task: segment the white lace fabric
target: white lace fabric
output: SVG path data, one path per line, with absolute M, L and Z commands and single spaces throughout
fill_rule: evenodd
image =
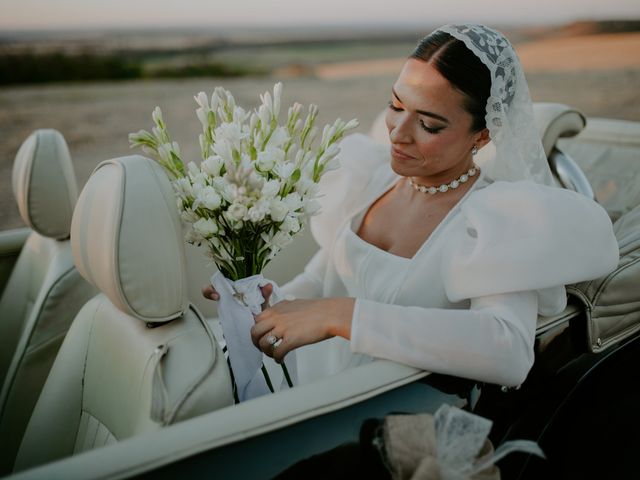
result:
M 484 25 L 468 24 L 448 24 L 438 29 L 462 41 L 482 62 L 491 73 L 491 91 L 486 107 L 486 123 L 493 147 L 488 146 L 479 151 L 476 161 L 491 179 L 508 181 L 530 180 L 550 186 L 554 185 L 552 176 L 534 120 L 532 102 L 523 70 L 518 57 L 510 42 L 500 33 Z
M 495 452 L 488 436 L 492 426 L 492 421 L 444 403 L 434 414 L 400 415 L 387 416 L 381 430 L 381 438 L 374 441 L 374 445 L 381 451 L 382 457 L 394 480 L 410 479 L 415 480 L 496 480 L 501 477 L 495 463 L 508 454 L 517 451 L 535 455 L 545 458 L 543 452 L 535 442 L 526 440 L 517 440 L 505 442 Z

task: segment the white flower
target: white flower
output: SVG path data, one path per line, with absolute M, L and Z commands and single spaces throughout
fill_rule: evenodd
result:
M 325 152 L 323 156 L 327 159 L 330 159 L 335 157 L 340 152 L 340 148 L 335 144 L 331 144 Z
M 286 180 L 290 177 L 295 169 L 295 164 L 291 162 L 280 162 L 276 164 L 273 170 L 281 179 Z
M 311 216 L 316 214 L 321 208 L 321 206 L 319 202 L 315 199 L 311 199 L 306 202 L 305 207 L 304 209 L 306 214 Z
M 199 106 L 200 107 L 205 111 L 210 109 L 208 98 L 206 94 L 207 93 L 200 91 L 197 96 L 194 96 L 194 99 Z
M 194 231 L 191 225 L 189 225 L 189 226 L 185 228 L 184 234 L 184 238 L 187 243 L 195 244 L 199 244 L 203 239 L 201 235 Z
M 238 125 L 242 127 L 242 126 L 246 120 L 251 114 L 246 112 L 242 107 L 238 106 L 237 105 L 233 111 L 233 123 Z
M 266 199 L 270 199 L 276 196 L 281 188 L 280 184 L 278 180 L 273 179 L 266 182 L 263 186 L 261 192 L 261 196 Z
M 253 166 L 251 158 L 249 154 L 243 152 L 241 155 L 240 161 L 239 168 L 245 171 L 245 175 L 252 171 L 253 171 Z
M 211 182 L 212 185 L 218 193 L 223 195 L 224 198 L 224 193 L 226 188 L 229 183 L 228 179 L 224 176 L 220 177 L 220 176 L 213 178 Z
M 163 121 L 162 112 L 159 106 L 156 106 L 152 113 L 152 118 L 155 124 L 159 126 L 163 124 Z
M 201 152 L 203 157 L 204 157 L 209 154 L 208 153 L 209 147 L 206 140 L 204 135 L 203 134 L 199 134 L 198 139 Z
M 264 104 L 259 107 L 258 111 L 258 115 L 260 120 L 261 129 L 263 132 L 267 132 L 270 126 L 270 113 L 267 107 Z
M 278 148 L 282 147 L 289 139 L 288 133 L 285 127 L 279 126 L 274 131 L 269 139 L 267 143 L 267 147 Z
M 269 212 L 269 205 L 265 202 L 258 202 L 253 206 L 249 209 L 246 216 L 248 220 L 254 223 L 257 223 L 263 220 Z
M 198 220 L 199 217 L 191 210 L 183 210 L 180 215 L 182 220 L 187 223 L 193 223 Z
M 192 185 L 190 181 L 187 177 L 182 177 L 174 181 L 174 183 L 176 186 L 177 190 L 186 196 L 193 196 L 193 190 Z
M 250 116 L 249 130 L 252 132 L 255 131 L 257 124 L 257 123 L 259 119 L 258 115 L 254 112 L 252 112 Z
M 195 192 L 195 188 L 196 186 L 200 187 L 204 187 L 207 183 L 207 177 L 204 173 L 200 172 L 199 172 L 194 176 L 192 177 L 192 181 L 194 189 L 194 193 Z
M 283 199 L 284 202 L 293 213 L 300 208 L 303 204 L 300 194 L 297 192 L 292 192 Z
M 214 132 L 215 136 L 217 142 L 223 139 L 229 142 L 230 146 L 236 150 L 240 150 L 242 140 L 247 136 L 242 130 L 240 123 L 224 123 L 217 127 Z
M 282 231 L 293 233 L 297 233 L 301 227 L 299 222 L 297 218 L 293 215 L 287 215 L 283 221 L 280 227 Z
M 209 124 L 208 123 L 208 112 L 202 108 L 198 108 L 196 111 L 196 115 L 198 119 L 204 128 L 208 128 Z
M 270 243 L 271 245 L 281 249 L 292 241 L 292 237 L 289 233 L 282 231 L 278 231 L 274 236 Z
M 197 200 L 206 208 L 210 210 L 215 210 L 220 207 L 222 200 L 220 196 L 216 192 L 214 188 L 210 186 L 205 186 L 199 193 Z
M 232 145 L 228 142 L 226 138 L 217 138 L 213 146 L 213 150 L 216 155 L 221 157 L 225 162 L 233 162 Z
M 272 170 L 276 163 L 280 163 L 284 162 L 285 153 L 282 149 L 278 148 L 267 147 L 265 150 L 258 153 L 256 162 L 259 169 L 263 172 L 268 172 Z
M 307 145 L 311 145 L 315 140 L 317 137 L 319 129 L 316 126 L 312 127 L 309 133 L 305 142 Z
M 353 129 L 359 126 L 359 121 L 358 123 L 357 119 L 353 119 L 346 123 L 347 124 L 343 127 L 343 131 L 345 131 Z
M 247 184 L 250 190 L 256 192 L 260 192 L 266 180 L 259 174 L 255 171 L 252 170 L 247 179 Z
M 235 183 L 226 183 L 222 191 L 222 196 L 226 201 L 230 203 L 234 203 L 239 196 L 238 187 Z
M 216 177 L 220 175 L 221 168 L 224 164 L 224 160 L 219 156 L 215 155 L 209 157 L 201 163 L 201 169 L 206 173 L 212 177 Z
M 275 198 L 270 201 L 270 216 L 275 222 L 279 222 L 283 221 L 289 211 L 289 206 L 284 202 Z
M 172 162 L 172 157 L 171 153 L 172 151 L 172 147 L 170 143 L 165 143 L 158 146 L 158 154 L 162 160 L 166 163 L 171 164 Z
M 212 93 L 211 96 L 211 110 L 216 111 L 222 100 L 221 96 L 224 89 L 221 87 L 216 87 Z
M 275 117 L 277 117 L 280 111 L 281 99 L 282 90 L 283 86 L 281 82 L 279 82 L 275 84 L 274 88 L 273 109 L 273 113 Z
M 260 98 L 262 102 L 262 105 L 266 107 L 266 108 L 270 113 L 272 112 L 273 104 L 272 100 L 271 95 L 269 92 L 265 92 L 265 93 L 260 95 Z
M 232 220 L 239 221 L 243 220 L 247 212 L 247 208 L 244 204 L 240 203 L 233 203 L 228 207 L 227 212 L 227 217 Z
M 193 224 L 193 228 L 196 233 L 200 235 L 204 238 L 208 238 L 214 235 L 218 232 L 218 227 L 216 223 L 211 219 L 201 218 Z
M 192 177 L 192 178 L 196 176 L 196 175 L 200 173 L 200 169 L 198 167 L 193 161 L 189 162 L 187 166 L 188 172 Z
M 296 184 L 295 186 L 296 190 L 301 196 L 310 195 L 315 195 L 319 189 L 318 185 L 314 182 L 303 172 L 303 174 Z

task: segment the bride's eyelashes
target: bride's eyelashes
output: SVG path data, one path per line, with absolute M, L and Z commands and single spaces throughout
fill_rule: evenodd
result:
M 398 112 L 402 111 L 404 109 L 395 106 L 393 103 L 394 102 L 390 100 L 389 102 L 388 100 L 388 107 L 392 110 Z
M 419 122 L 421 127 L 426 131 L 431 134 L 436 134 L 440 132 L 444 127 L 439 127 L 435 128 L 429 127 L 421 120 Z
M 419 120 L 419 123 L 422 129 L 431 134 L 436 134 L 440 132 L 444 127 L 439 127 L 433 128 L 426 125 L 423 120 Z M 403 111 L 403 109 L 394 105 L 393 101 L 389 101 L 388 106 L 392 111 L 399 112 Z

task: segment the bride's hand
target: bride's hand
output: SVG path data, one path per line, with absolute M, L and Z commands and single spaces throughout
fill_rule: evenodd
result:
M 318 342 L 336 336 L 340 336 L 350 339 L 351 321 L 355 299 L 351 298 L 321 298 L 319 299 L 282 301 L 266 309 L 260 314 L 255 317 L 256 323 L 251 330 L 252 341 L 260 350 L 280 363 L 288 352 L 301 346 Z M 274 348 L 273 339 L 281 339 Z
M 218 301 L 220 297 L 219 294 L 212 285 L 208 284 L 202 288 L 202 295 L 207 299 Z M 265 301 L 262 305 L 263 310 L 268 307 L 268 301 L 273 291 L 273 287 L 271 284 L 267 284 L 266 286 L 260 287 L 262 292 L 263 297 Z

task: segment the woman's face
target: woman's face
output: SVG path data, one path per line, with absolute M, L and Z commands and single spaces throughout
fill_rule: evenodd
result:
M 391 167 L 399 175 L 424 178 L 426 183 L 433 184 L 448 181 L 460 175 L 470 168 L 473 162 L 471 152 L 474 145 L 480 148 L 488 142 L 488 131 L 471 132 L 472 116 L 463 108 L 464 94 L 457 90 L 429 63 L 415 59 L 408 59 L 392 89 L 392 96 L 386 116 L 386 122 L 391 143 Z

